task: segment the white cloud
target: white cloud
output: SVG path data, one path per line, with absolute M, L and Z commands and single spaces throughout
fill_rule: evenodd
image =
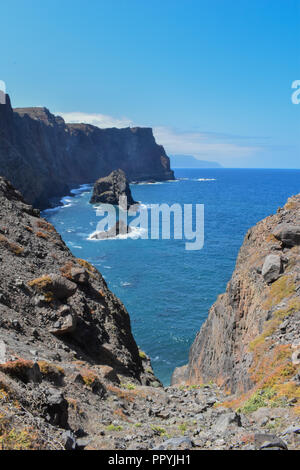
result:
M 90 114 L 82 112 L 68 112 L 66 113 L 62 112 L 58 112 L 54 114 L 61 116 L 67 123 L 80 123 L 91 124 L 100 128 L 109 128 L 114 127 L 121 128 L 128 127 L 133 125 L 132 121 L 126 117 L 118 119 L 108 115 L 100 114 Z
M 168 154 L 175 154 L 192 155 L 199 159 L 212 160 L 216 160 L 226 165 L 228 163 L 233 161 L 237 158 L 249 157 L 261 149 L 261 147 L 253 144 L 247 145 L 247 139 L 251 141 L 251 138 L 214 133 L 186 132 L 168 127 L 160 126 L 158 127 L 153 127 L 153 132 L 158 144 L 163 145 Z M 108 115 L 79 112 L 59 112 L 55 114 L 62 116 L 67 123 L 84 123 L 91 124 L 100 128 L 105 128 L 114 127 L 121 128 L 140 125 L 127 118 L 115 118 Z
M 245 145 L 244 143 L 240 143 L 238 138 L 222 136 L 224 138 L 212 133 L 188 132 L 177 131 L 167 127 L 154 127 L 153 131 L 157 142 L 164 146 L 168 154 L 183 154 L 192 155 L 197 158 L 214 159 L 224 159 L 228 157 L 232 158 L 239 157 L 247 157 L 259 150 L 259 147 L 251 145 Z

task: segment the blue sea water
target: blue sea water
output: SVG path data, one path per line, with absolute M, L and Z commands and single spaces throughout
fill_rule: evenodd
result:
M 99 218 L 94 207 L 89 204 L 91 186 L 87 185 L 73 191 L 73 197 L 64 197 L 62 207 L 45 211 L 43 215 L 54 225 L 76 257 L 84 258 L 95 265 L 103 275 L 112 291 L 122 300 L 130 314 L 134 336 L 141 349 L 150 355 L 155 373 L 165 385 L 169 384 L 171 375 L 175 367 L 185 364 L 188 360 L 188 352 L 197 332 L 206 318 L 210 307 L 220 293 L 224 291 L 233 271 L 237 254 L 247 230 L 261 219 L 274 212 L 285 203 L 288 197 L 300 192 L 300 170 L 189 169 L 178 169 L 175 173 L 177 182 L 131 185 L 134 199 L 146 205 L 156 203 L 205 204 L 205 244 L 201 251 L 186 251 L 184 240 L 148 240 L 127 238 L 99 241 L 88 240 L 89 235 L 95 231 Z

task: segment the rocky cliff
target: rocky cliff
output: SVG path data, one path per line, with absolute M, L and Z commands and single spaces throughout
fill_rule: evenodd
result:
M 224 294 L 220 295 L 216 302 L 212 307 L 206 320 L 191 347 L 188 365 L 176 370 L 173 377 L 173 383 L 184 382 L 192 384 L 215 381 L 240 397 L 242 403 L 260 399 L 262 404 L 275 406 L 279 404 L 293 407 L 296 413 L 300 413 L 300 383 L 299 379 L 300 353 L 300 195 L 289 199 L 285 206 L 279 209 L 276 214 L 266 218 L 248 231 L 238 257 L 235 270 Z
M 70 189 L 83 183 L 93 183 L 97 178 L 104 176 L 119 168 L 123 170 L 130 181 L 137 180 L 165 180 L 174 178 L 168 158 L 162 146 L 156 144 L 151 128 L 100 129 L 92 125 L 80 124 L 66 124 L 62 118 L 52 114 L 45 108 L 20 108 L 12 109 L 9 97 L 6 95 L 6 104 L 0 104 L 0 174 L 10 180 L 18 190 L 20 190 L 28 202 L 39 208 L 49 207 L 50 202 L 68 193 Z
M 109 290 L 103 278 L 95 268 L 84 260 L 74 258 L 52 225 L 39 217 L 39 211 L 26 203 L 6 179 L 0 178 L 0 252 L 1 270 L 0 293 L 0 408 L 7 397 L 14 397 L 29 415 L 44 417 L 47 424 L 60 428 L 81 427 L 96 413 L 100 413 L 102 397 L 106 395 L 105 381 L 116 384 L 128 382 L 143 385 L 158 384 L 146 355 L 140 353 L 132 335 L 129 316 L 124 306 Z M 83 414 L 74 413 L 72 419 L 71 410 L 80 404 Z M 0 437 L 2 423 L 0 414 Z
M 294 449 L 300 446 L 300 421 L 295 415 L 298 405 L 296 374 L 299 350 L 295 338 L 299 337 L 299 324 L 296 289 L 298 252 L 298 228 L 293 225 L 295 210 L 299 208 L 299 198 L 292 199 L 282 212 L 251 231 L 238 263 L 242 272 L 245 264 L 244 283 L 235 294 L 232 308 L 239 303 L 245 307 L 248 299 L 252 299 L 246 311 L 249 318 L 260 308 L 255 296 L 248 296 L 247 283 L 256 283 L 269 293 L 264 300 L 268 311 L 273 312 L 268 319 L 255 317 L 251 323 L 258 333 L 250 332 L 245 319 L 240 328 L 237 314 L 237 327 L 232 330 L 225 323 L 230 313 L 225 316 L 223 334 L 216 319 L 214 323 L 217 343 L 211 335 L 209 319 L 203 333 L 208 355 L 206 365 L 194 362 L 190 373 L 195 385 L 163 388 L 153 374 L 149 357 L 137 347 L 131 332 L 129 315 L 123 305 L 109 290 L 101 274 L 86 261 L 74 258 L 53 226 L 39 216 L 39 211 L 28 204 L 6 179 L 0 178 L 0 257 L 1 267 L 0 290 L 0 449 L 155 449 L 159 450 L 176 449 Z M 229 378 L 243 377 L 247 370 L 235 365 L 227 351 L 243 345 L 235 342 L 234 330 L 248 331 L 254 342 L 249 344 L 259 380 L 268 380 L 247 402 L 238 403 L 226 391 L 212 382 L 199 384 L 200 374 L 196 375 L 197 366 L 204 380 L 225 375 L 213 360 L 216 353 Z M 254 357 L 262 345 L 265 356 Z M 266 236 L 265 228 L 275 230 L 275 235 Z M 252 275 L 247 275 L 248 263 L 253 263 Z M 276 367 L 273 376 L 268 375 L 274 363 Z M 268 258 L 270 252 L 281 260 Z M 222 343 L 225 335 L 230 347 Z M 249 384 L 248 379 L 243 378 L 242 383 Z M 270 322 L 266 331 L 264 321 Z

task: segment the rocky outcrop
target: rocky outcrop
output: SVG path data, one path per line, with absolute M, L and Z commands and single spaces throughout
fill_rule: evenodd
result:
M 238 394 L 244 393 L 251 400 L 251 393 L 257 393 L 264 398 L 267 389 L 271 403 L 285 403 L 300 410 L 299 379 L 299 365 L 292 360 L 296 356 L 295 351 L 300 351 L 300 241 L 299 236 L 300 214 L 300 195 L 289 199 L 286 205 L 274 215 L 266 218 L 248 231 L 238 257 L 235 270 L 224 294 L 220 295 L 217 301 L 212 307 L 206 320 L 191 347 L 188 366 L 177 370 L 173 377 L 173 383 L 185 382 L 191 384 L 204 383 L 212 380 Z
M 126 210 L 130 208 L 130 206 L 136 204 L 136 203 L 133 199 L 129 185 L 125 175 L 124 171 L 118 169 L 111 172 L 108 176 L 101 178 L 96 181 L 94 185 L 93 192 L 90 202 L 91 204 L 100 203 L 115 205 L 121 205 L 122 208 Z M 122 201 L 127 201 L 124 208 L 124 202 Z
M 51 114 L 47 108 L 20 108 L 12 109 L 9 97 L 6 95 L 6 104 L 0 104 L 0 174 L 10 180 L 18 190 L 20 190 L 28 202 L 39 208 L 48 208 L 51 202 L 57 203 L 57 199 L 68 193 L 71 189 L 81 184 L 94 182 L 96 177 L 104 176 L 119 168 L 123 170 L 130 181 L 138 181 L 150 179 L 157 180 L 165 180 L 174 178 L 168 158 L 163 148 L 155 142 L 152 129 L 148 128 L 100 129 L 92 125 L 80 124 L 66 124 L 62 118 Z

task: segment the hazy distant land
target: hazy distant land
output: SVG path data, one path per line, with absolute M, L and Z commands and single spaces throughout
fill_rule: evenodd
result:
M 170 155 L 171 168 L 222 168 L 222 166 L 218 162 L 212 161 L 199 160 L 193 156 L 189 155 Z

